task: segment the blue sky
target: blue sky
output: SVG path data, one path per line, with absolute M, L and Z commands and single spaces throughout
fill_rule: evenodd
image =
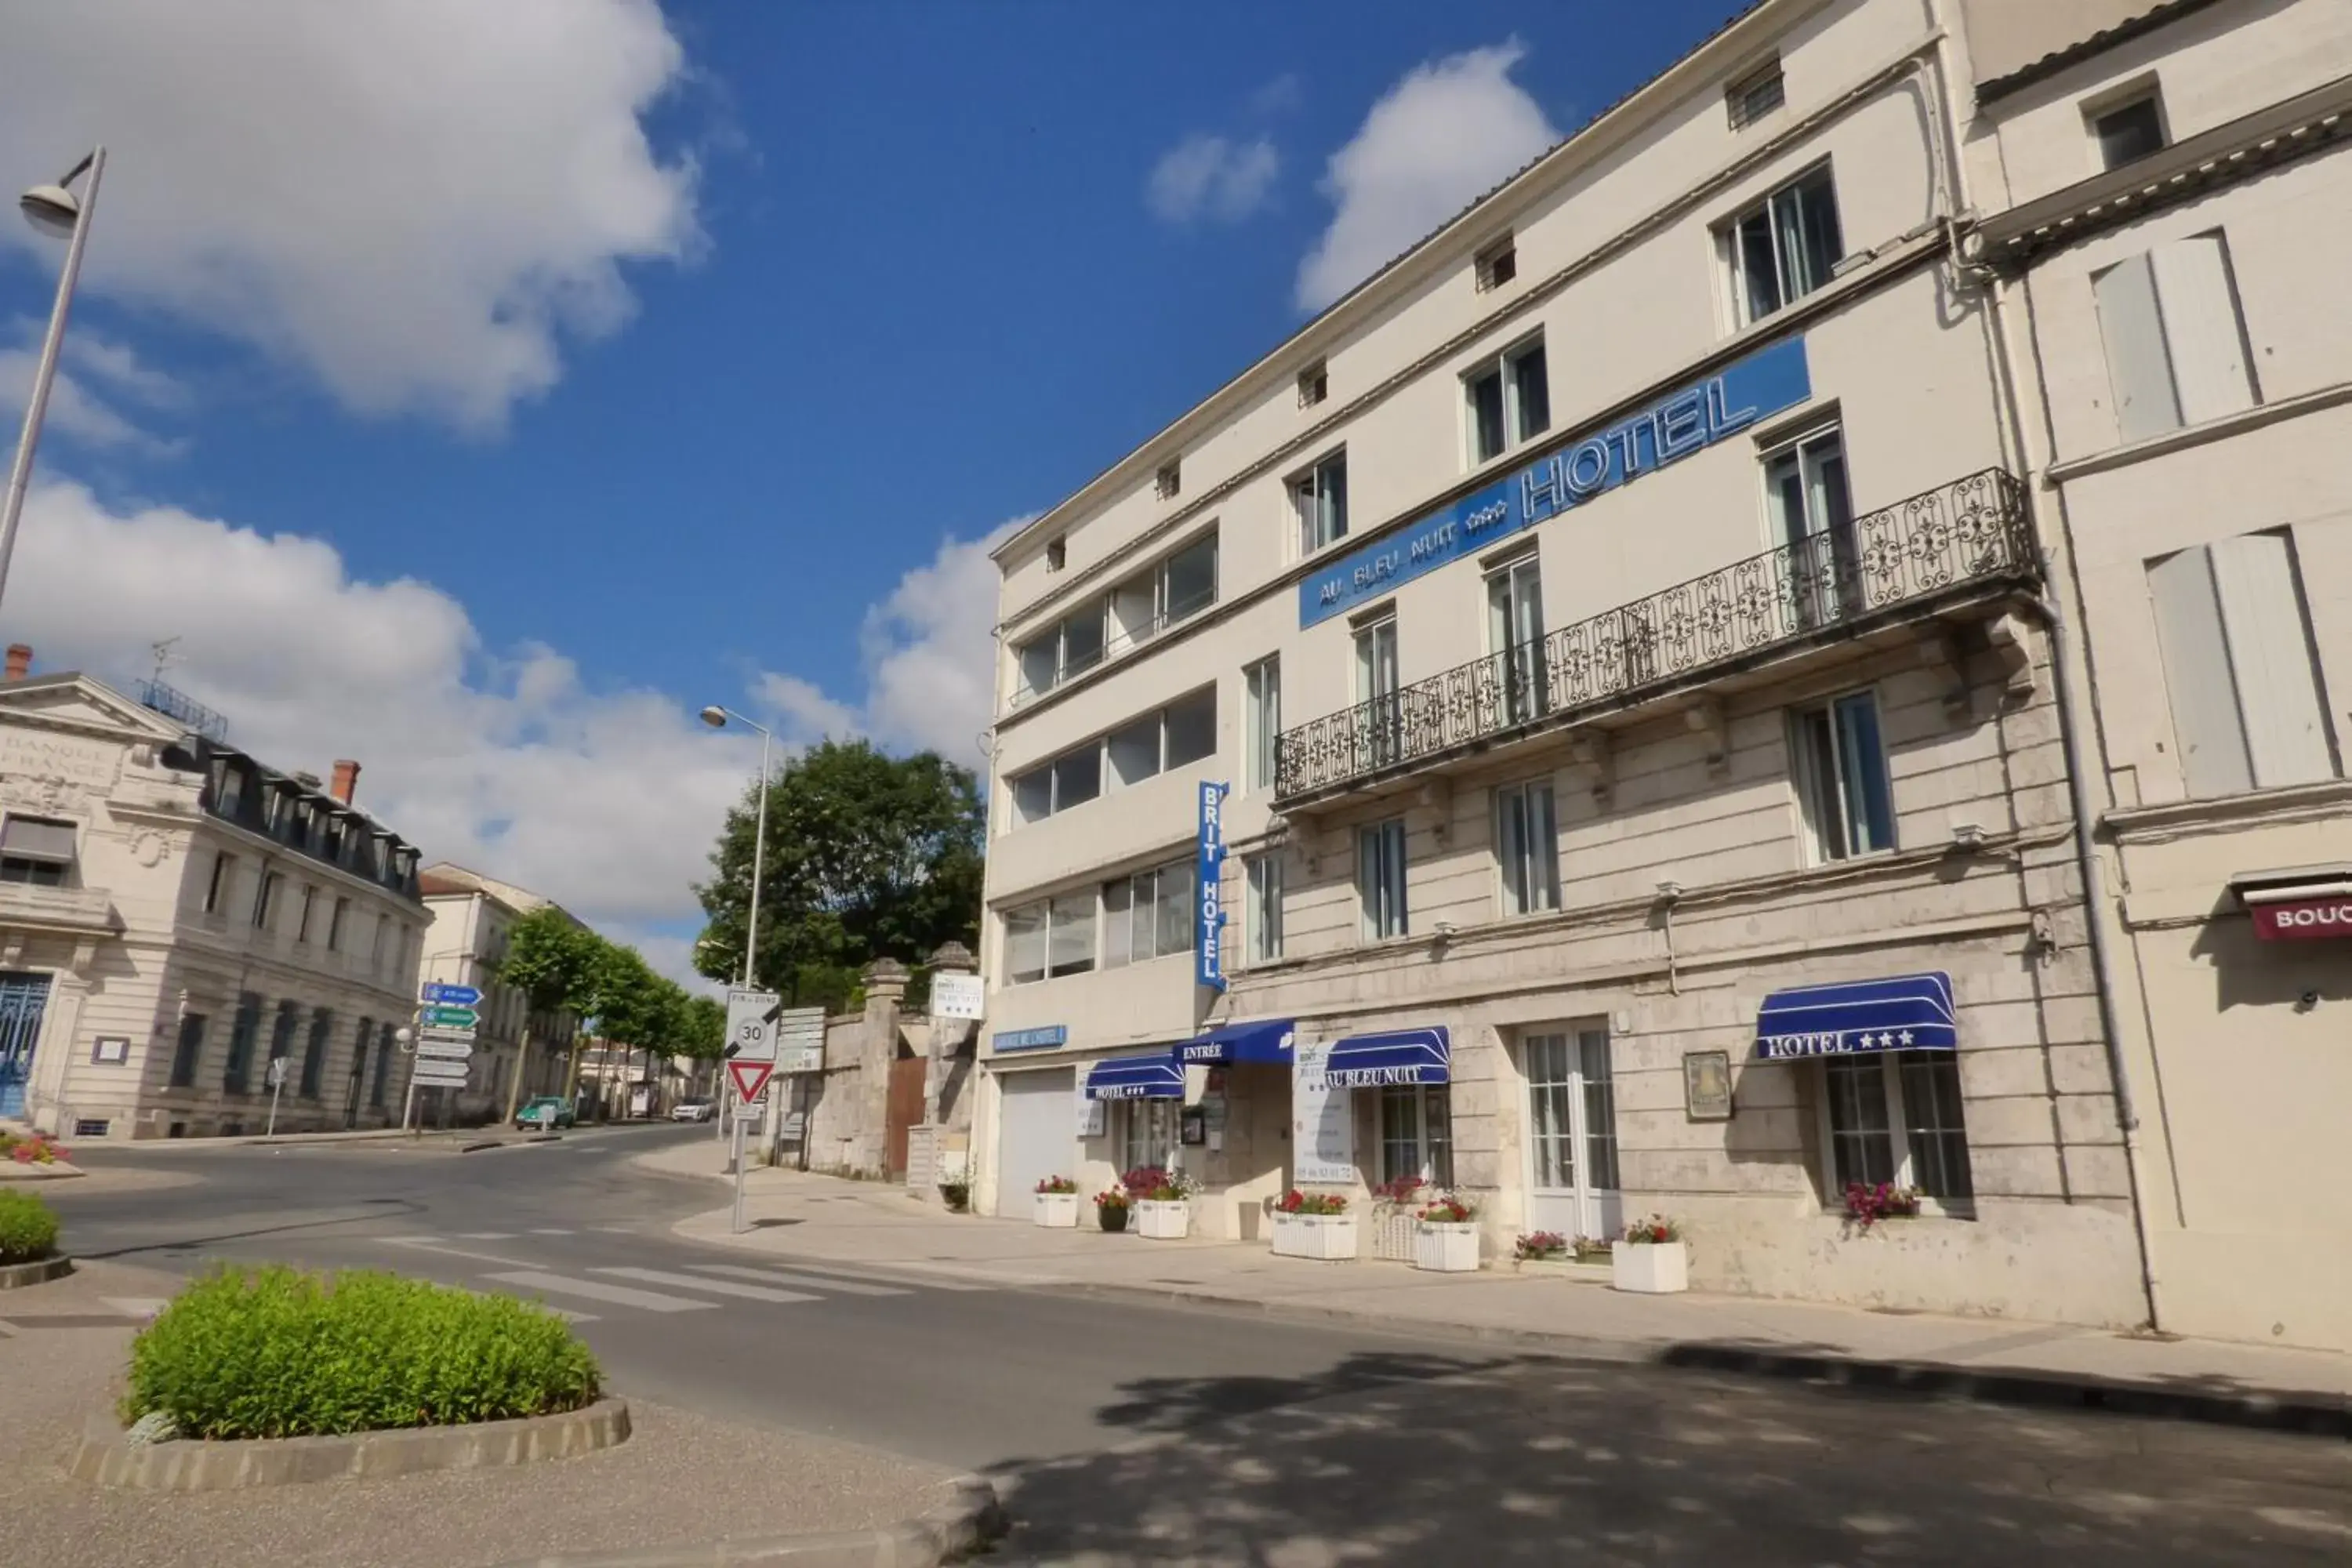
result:
M 679 717 L 708 700 L 745 707 L 801 739 L 828 729 L 978 756 L 991 592 L 976 541 L 1008 519 L 1047 507 L 1304 321 L 1310 307 L 1719 26 L 1732 3 L 1350 5 L 793 4 L 555 0 L 311 8 L 296 0 L 238 0 L 186 24 L 165 0 L 111 0 L 19 16 L 11 50 L 47 67 L 0 110 L 19 184 L 54 177 L 95 136 L 111 147 L 68 363 L 0 635 L 36 642 L 45 666 L 141 674 L 149 640 L 181 636 L 171 679 L 229 712 L 239 737 L 289 768 L 359 755 L 362 798 L 435 852 L 537 886 L 668 957 L 692 926 L 689 881 L 747 753 Z M 0 395 L 19 400 L 57 251 L 26 231 L 0 239 Z

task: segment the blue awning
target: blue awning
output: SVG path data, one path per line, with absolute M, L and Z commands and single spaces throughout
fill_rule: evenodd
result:
M 1175 1058 L 1180 1063 L 1194 1065 L 1221 1065 L 1257 1063 L 1289 1066 L 1294 1058 L 1295 1019 L 1282 1018 L 1230 1025 L 1175 1045 Z
M 1450 1077 L 1450 1039 L 1444 1026 L 1432 1026 L 1346 1037 L 1335 1043 L 1328 1058 L 1326 1076 L 1330 1087 L 1346 1089 L 1402 1085 L 1445 1084 Z
M 1956 1016 L 1948 974 L 1934 972 L 1879 979 L 1787 989 L 1769 994 L 1759 1014 L 1757 1049 L 1759 1058 L 1784 1058 L 1909 1049 L 1952 1050 L 1958 1048 Z
M 1086 1095 L 1092 1100 L 1121 1100 L 1184 1097 L 1184 1072 L 1171 1053 L 1164 1053 L 1116 1058 L 1095 1063 L 1086 1079 Z

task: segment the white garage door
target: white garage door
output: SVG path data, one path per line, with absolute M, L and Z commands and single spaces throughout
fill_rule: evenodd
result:
M 997 1195 L 998 1215 L 1024 1218 L 1029 1212 L 1029 1197 L 1041 1179 L 1054 1175 L 1075 1175 L 1077 1158 L 1074 1070 L 1064 1068 L 1005 1074 L 1002 1079 Z

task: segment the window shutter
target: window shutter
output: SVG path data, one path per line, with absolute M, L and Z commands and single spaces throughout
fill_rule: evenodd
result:
M 2150 258 L 2181 422 L 2192 425 L 2252 406 L 2255 403 L 2245 354 L 2243 335 L 2220 233 L 2195 236 L 2156 248 Z
M 2235 680 L 2254 785 L 2265 789 L 2332 778 L 2335 771 L 2288 542 L 2283 534 L 2265 532 L 2223 540 L 2210 546 L 2213 581 Z
M 2252 774 L 2212 576 L 2204 549 L 2191 549 L 2151 564 L 2147 575 L 2175 725 L 2175 739 L 2189 794 L 2195 798 L 2241 793 L 2252 787 Z
M 2095 276 L 2094 287 L 2121 440 L 2128 443 L 2177 428 L 2181 422 L 2148 258 L 2141 254 Z

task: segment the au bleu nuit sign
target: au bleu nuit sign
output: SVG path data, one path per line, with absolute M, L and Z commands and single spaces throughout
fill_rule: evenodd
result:
M 1223 915 L 1221 905 L 1222 871 L 1225 851 L 1222 823 L 1222 802 L 1228 791 L 1227 784 L 1203 780 L 1199 786 L 1199 822 L 1197 845 L 1196 941 L 1197 983 L 1222 992 L 1226 987 L 1222 970 L 1222 943 Z
M 1593 431 L 1530 466 L 1429 515 L 1406 530 L 1336 560 L 1300 583 L 1300 623 L 1303 629 L 1375 600 L 1407 581 L 1580 504 L 1809 398 L 1811 390 L 1804 339 L 1784 339 L 1735 362 L 1705 382 L 1683 388 L 1610 426 Z

